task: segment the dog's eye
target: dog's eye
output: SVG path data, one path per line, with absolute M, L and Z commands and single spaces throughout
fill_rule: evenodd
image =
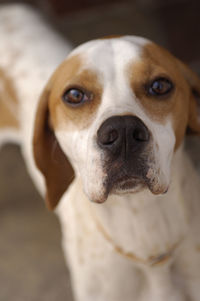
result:
M 156 96 L 160 96 L 168 94 L 173 88 L 173 85 L 171 81 L 166 78 L 158 78 L 152 82 L 149 87 L 148 92 L 151 95 Z
M 84 92 L 77 88 L 72 88 L 68 90 L 63 94 L 64 95 L 62 97 L 63 101 L 69 104 L 73 105 L 77 105 L 82 103 L 83 102 L 84 102 L 90 98 L 84 93 Z

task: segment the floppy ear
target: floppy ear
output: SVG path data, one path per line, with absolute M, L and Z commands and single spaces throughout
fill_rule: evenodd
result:
M 68 160 L 66 156 L 63 152 L 56 138 L 53 130 L 50 125 L 49 111 L 48 106 L 48 100 L 50 92 L 49 85 L 44 91 L 39 102 L 35 120 L 33 140 L 33 152 L 35 161 L 38 168 L 44 176 L 46 185 L 46 202 L 49 209 L 54 209 L 65 191 L 66 191 L 69 185 L 72 181 L 74 177 L 74 173 L 71 165 Z
M 190 87 L 190 101 L 188 127 L 188 134 L 195 134 L 200 135 L 200 79 L 195 72 L 194 72 L 187 66 L 183 63 L 181 61 L 177 60 L 179 68 L 188 83 Z

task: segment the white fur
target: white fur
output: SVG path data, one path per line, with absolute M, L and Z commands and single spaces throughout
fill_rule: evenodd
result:
M 61 61 L 64 59 L 71 49 L 71 45 L 63 39 L 51 29 L 49 25 L 45 23 L 42 17 L 37 10 L 23 4 L 14 4 L 10 5 L 1 5 L 0 8 L 0 67 L 12 81 L 20 104 L 18 120 L 20 121 L 21 130 L 18 136 L 22 146 L 22 151 L 26 159 L 27 166 L 37 186 L 43 194 L 45 190 L 42 176 L 35 167 L 32 154 L 32 139 L 35 114 L 40 94 L 52 73 Z M 10 140 L 15 142 L 15 137 L 9 135 Z M 8 129 L 9 133 L 12 130 Z
M 199 179 L 182 147 L 174 155 L 173 151 L 175 140 L 170 115 L 164 124 L 159 124 L 146 114 L 130 88 L 125 70 L 130 61 L 140 59 L 141 48 L 148 40 L 135 37 L 126 37 L 114 40 L 94 41 L 79 47 L 70 55 L 81 53 L 85 59 L 85 68 L 90 68 L 97 73 L 103 86 L 103 96 L 97 115 L 89 129 L 77 130 L 73 129 L 73 133 L 57 130 L 56 135 L 65 153 L 69 156 L 77 174 L 76 178 L 62 198 L 56 210 L 61 222 L 63 237 L 63 247 L 71 272 L 75 298 L 79 301 L 188 301 L 199 301 L 200 292 L 199 211 Z M 24 155 L 31 174 L 41 192 L 45 192 L 43 178 L 34 165 L 32 150 L 33 125 L 40 92 L 51 72 L 71 48 L 47 27 L 36 13 L 26 7 L 17 5 L 0 9 L 0 34 L 2 42 L 0 46 L 0 65 L 14 82 L 20 104 L 20 138 Z M 137 193 L 128 193 L 124 195 L 110 195 L 104 204 L 96 204 L 89 201 L 84 189 L 91 200 L 101 196 L 103 174 L 100 157 L 100 152 L 94 145 L 97 130 L 104 120 L 114 115 L 128 111 L 142 119 L 152 133 L 153 138 L 152 151 L 155 157 L 154 170 L 160 168 L 159 180 L 169 188 L 168 194 L 155 196 L 147 189 Z M 161 257 L 167 259 L 159 264 Z

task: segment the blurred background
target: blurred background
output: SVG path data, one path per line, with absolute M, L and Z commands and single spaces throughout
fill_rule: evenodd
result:
M 0 301 L 52 301 L 56 300 L 63 301 L 72 301 L 72 297 L 68 272 L 66 268 L 60 244 L 61 238 L 59 224 L 54 214 L 47 211 L 42 200 L 35 189 L 28 175 L 18 147 L 13 145 L 6 145 L 0 153 L 0 273 Z M 193 69 L 200 73 L 200 0 L 134 0 L 130 1 L 124 0 L 43 0 L 39 1 L 28 0 L 23 1 L 38 8 L 43 14 L 45 19 L 59 32 L 76 46 L 84 41 L 111 34 L 129 34 L 140 35 L 151 39 L 169 49 L 178 57 L 191 65 Z M 200 138 L 188 138 L 187 147 L 196 165 L 200 171 Z M 0 4 L 14 2 L 14 1 L 0 1 Z

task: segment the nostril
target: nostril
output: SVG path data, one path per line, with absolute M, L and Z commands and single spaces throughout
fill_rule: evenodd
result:
M 102 145 L 110 145 L 114 143 L 118 138 L 119 136 L 118 131 L 113 129 L 114 130 L 109 131 L 109 132 L 104 134 L 103 136 L 102 134 L 100 141 Z
M 149 136 L 148 132 L 142 129 L 136 128 L 133 132 L 133 136 L 134 140 L 141 142 L 144 142 L 149 140 Z
M 105 120 L 101 125 L 97 132 L 97 142 L 98 146 L 104 150 L 111 152 L 116 155 L 121 153 L 131 152 L 131 153 L 137 149 L 142 149 L 150 139 L 151 136 L 149 131 L 145 124 L 139 118 L 135 116 L 131 116 L 127 115 L 128 116 L 113 116 Z

